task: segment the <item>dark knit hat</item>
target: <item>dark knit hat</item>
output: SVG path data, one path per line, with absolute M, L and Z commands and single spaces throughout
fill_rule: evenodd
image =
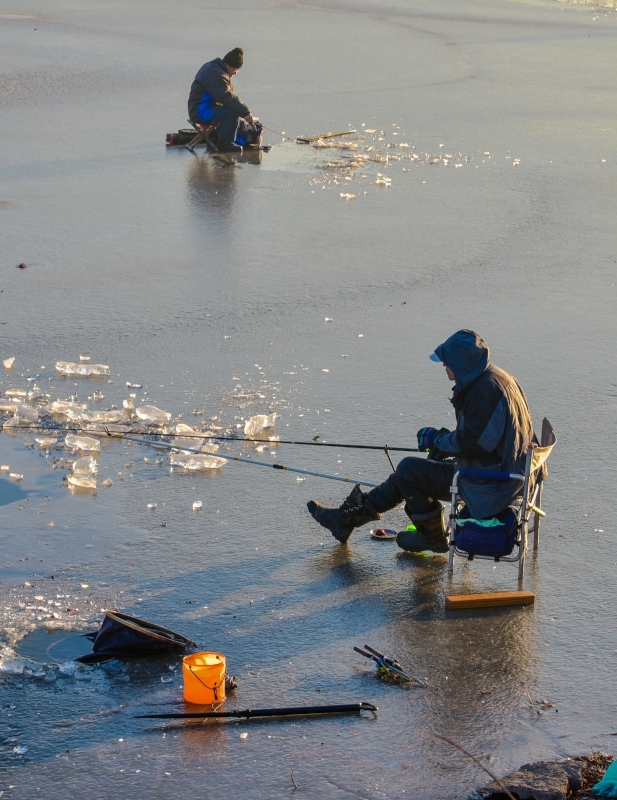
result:
M 237 69 L 241 68 L 243 64 L 243 52 L 242 48 L 236 47 L 224 56 L 223 61 L 230 66 Z

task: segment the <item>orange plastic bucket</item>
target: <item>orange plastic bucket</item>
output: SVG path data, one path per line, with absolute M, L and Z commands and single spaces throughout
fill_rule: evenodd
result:
M 226 664 L 225 656 L 211 652 L 201 652 L 188 655 L 183 658 L 184 700 L 191 703 L 203 705 L 208 705 L 219 702 L 225 699 L 225 686 Z

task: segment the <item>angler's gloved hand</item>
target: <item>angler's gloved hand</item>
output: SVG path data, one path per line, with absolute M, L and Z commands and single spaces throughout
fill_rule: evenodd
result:
M 451 433 L 447 428 L 436 429 L 432 428 L 423 428 L 417 433 L 419 449 L 428 451 L 427 459 L 435 461 L 445 461 L 449 456 L 438 449 L 438 442 L 441 435 Z M 429 444 L 425 444 L 428 440 Z
M 418 447 L 420 451 L 428 451 L 433 449 L 436 438 L 441 432 L 440 430 L 430 427 L 422 427 L 417 433 Z

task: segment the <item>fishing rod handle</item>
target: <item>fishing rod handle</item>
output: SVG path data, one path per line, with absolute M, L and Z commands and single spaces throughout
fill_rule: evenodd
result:
M 365 657 L 371 659 L 375 661 L 378 661 L 378 659 L 370 653 L 366 652 L 363 650 L 359 648 L 354 646 L 353 650 Z

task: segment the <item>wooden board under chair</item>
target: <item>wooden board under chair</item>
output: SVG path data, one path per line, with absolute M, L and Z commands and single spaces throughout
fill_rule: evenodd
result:
M 445 604 L 447 609 L 462 609 L 504 606 L 523 605 L 530 605 L 535 603 L 535 595 L 529 591 L 508 591 L 504 592 L 496 592 L 476 594 L 458 595 L 447 595 Z

